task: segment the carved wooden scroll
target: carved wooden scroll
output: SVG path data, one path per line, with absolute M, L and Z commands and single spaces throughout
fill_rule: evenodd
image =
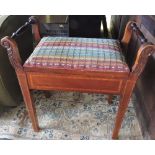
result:
M 20 57 L 18 48 L 16 42 L 11 38 L 7 36 L 2 39 L 1 40 L 1 45 L 5 48 L 6 48 L 10 62 L 12 66 L 13 66 L 16 71 L 23 70 L 21 58 Z

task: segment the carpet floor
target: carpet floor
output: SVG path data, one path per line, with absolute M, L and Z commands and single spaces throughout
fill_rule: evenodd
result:
M 39 139 L 60 140 L 64 139 L 75 140 L 86 140 L 90 139 L 92 140 L 111 139 L 112 132 L 115 118 L 118 107 L 119 96 L 115 96 L 113 99 L 113 104 L 109 105 L 106 100 L 107 96 L 102 94 L 81 93 L 73 92 L 58 92 L 60 91 L 51 92 L 51 97 L 47 99 L 42 91 L 33 91 L 33 94 L 39 122 L 39 124 L 42 130 L 37 133 L 33 131 L 24 103 L 15 108 L 13 108 L 6 110 L 0 114 L 0 139 Z M 139 124 L 133 107 L 133 99 L 131 99 L 130 103 L 123 122 L 121 130 L 120 129 L 119 139 L 143 139 Z

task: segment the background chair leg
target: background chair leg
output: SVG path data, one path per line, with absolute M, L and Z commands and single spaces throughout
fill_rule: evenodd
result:
M 108 95 L 108 99 L 106 100 L 108 100 L 108 104 L 112 104 L 112 101 L 113 95 Z
M 112 139 L 118 139 L 118 134 L 121 127 L 122 122 L 126 111 L 127 110 L 130 98 L 135 84 L 132 82 L 127 82 L 126 86 L 121 98 L 118 110 L 116 117 L 115 124 L 113 132 Z
M 50 98 L 51 94 L 50 91 L 44 91 L 44 94 L 46 98 Z
M 28 87 L 27 80 L 26 76 L 24 72 L 20 73 L 17 73 L 18 80 L 20 85 L 21 90 L 23 95 L 24 101 L 26 105 L 26 107 L 28 111 L 29 116 L 31 120 L 33 128 L 35 132 L 38 132 L 39 130 L 38 120 L 36 116 L 36 112 L 35 108 L 33 104 L 32 97 L 30 93 L 30 91 Z

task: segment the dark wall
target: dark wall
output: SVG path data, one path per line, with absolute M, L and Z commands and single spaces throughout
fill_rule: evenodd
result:
M 144 71 L 137 82 L 134 92 L 135 92 L 136 98 L 135 106 L 137 114 L 138 117 L 145 137 L 148 133 L 151 138 L 151 139 L 155 139 L 155 88 L 155 56 L 151 56 L 148 61 L 144 70 Z M 121 16 L 112 16 L 111 26 L 112 36 L 114 38 L 120 39 L 122 38 L 126 23 L 130 20 L 133 20 L 137 22 L 140 27 L 141 30 L 149 41 L 155 44 L 155 16 L 125 16 L 119 15 Z M 136 37 L 137 36 L 133 36 L 130 44 L 128 50 L 128 62 L 129 66 L 132 66 L 137 50 L 139 47 L 139 43 Z
M 69 18 L 69 33 L 71 37 L 84 37 L 93 38 L 108 37 L 108 33 L 106 21 L 106 16 L 104 15 L 70 15 Z M 101 31 L 101 21 L 103 25 L 103 34 Z

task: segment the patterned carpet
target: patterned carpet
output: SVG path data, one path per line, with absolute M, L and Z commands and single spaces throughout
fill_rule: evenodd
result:
M 62 139 L 79 140 L 98 139 L 96 140 L 105 139 L 111 139 L 111 136 L 115 118 L 116 112 L 118 108 L 118 103 L 119 97 L 115 96 L 111 105 L 107 104 L 106 95 L 98 94 L 81 93 L 69 92 L 51 92 L 51 98 L 45 98 L 43 91 L 34 91 L 33 93 L 37 110 L 38 117 L 40 126 L 43 129 L 38 133 L 33 132 L 31 127 L 31 123 L 28 117 L 25 107 L 23 103 L 19 106 L 15 108 L 12 108 L 0 114 L 0 139 L 4 138 L 5 139 L 47 139 L 58 140 Z M 131 100 L 124 120 L 122 126 L 120 133 L 119 139 L 143 139 L 133 106 Z

